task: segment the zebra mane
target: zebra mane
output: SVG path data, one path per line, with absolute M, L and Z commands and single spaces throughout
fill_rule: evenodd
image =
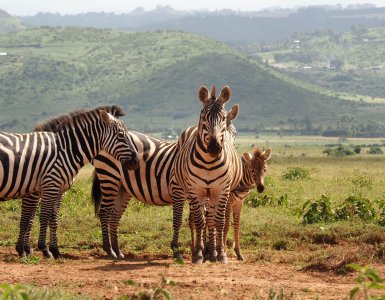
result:
M 35 126 L 34 131 L 43 131 L 56 132 L 66 128 L 75 121 L 84 119 L 87 116 L 101 110 L 105 110 L 112 115 L 117 118 L 125 115 L 122 109 L 119 106 L 113 105 L 111 106 L 101 106 L 91 110 L 81 109 L 65 114 L 54 117 L 47 120 L 43 121 Z

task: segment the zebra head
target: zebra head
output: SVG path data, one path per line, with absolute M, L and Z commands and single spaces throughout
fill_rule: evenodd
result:
M 202 86 L 199 91 L 199 98 L 203 105 L 203 109 L 201 110 L 198 128 L 198 141 L 208 153 L 211 157 L 216 158 L 220 155 L 224 144 L 227 125 L 226 117 L 227 113 L 223 105 L 230 99 L 231 93 L 230 87 L 226 86 L 222 89 L 218 98 L 215 97 L 215 86 L 212 87 L 211 94 L 206 87 Z
M 246 173 L 250 175 L 252 180 L 256 185 L 258 192 L 262 193 L 264 190 L 264 178 L 266 170 L 266 161 L 270 159 L 272 153 L 272 149 L 270 148 L 262 152 L 257 148 L 253 149 L 253 154 L 247 153 L 243 154 L 244 161 L 246 165 Z
M 101 141 L 101 148 L 107 152 L 120 162 L 124 168 L 130 170 L 134 170 L 139 167 L 139 163 L 138 154 L 136 148 L 135 148 L 128 132 L 128 129 L 125 125 L 123 121 L 116 118 L 104 110 L 100 110 L 99 113 L 102 121 L 105 125 L 106 131 Z

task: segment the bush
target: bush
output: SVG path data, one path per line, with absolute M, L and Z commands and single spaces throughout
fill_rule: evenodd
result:
M 314 200 L 309 200 L 305 202 L 302 209 L 303 215 L 303 222 L 306 224 L 310 224 L 322 222 L 329 222 L 335 220 L 335 214 L 331 206 L 330 198 L 327 194 L 322 194 L 321 198 Z
M 373 147 L 369 148 L 369 149 L 367 153 L 370 154 L 383 154 L 383 150 L 379 147 Z
M 250 193 L 246 200 L 246 204 L 254 208 L 261 206 L 287 206 L 288 204 L 288 198 L 287 194 L 276 197 L 274 195 L 268 194 L 262 194 L 264 195 L 258 194 L 255 190 Z
M 346 198 L 342 204 L 336 209 L 336 216 L 338 220 L 347 220 L 352 219 L 356 217 L 365 220 L 373 220 L 376 216 L 376 212 L 374 207 L 370 200 L 366 198 L 362 197 L 355 196 L 351 196 Z
M 362 147 L 358 145 L 353 148 L 354 153 L 359 154 L 360 154 L 362 148 L 360 148 Z
M 282 178 L 288 180 L 292 180 L 309 179 L 310 177 L 310 173 L 307 169 L 299 167 L 288 167 L 284 173 L 282 174 Z
M 327 154 L 328 158 L 329 156 L 334 157 L 344 157 L 354 155 L 354 152 L 349 148 L 343 146 L 339 146 L 339 147 L 332 149 L 329 148 L 324 150 L 323 153 Z

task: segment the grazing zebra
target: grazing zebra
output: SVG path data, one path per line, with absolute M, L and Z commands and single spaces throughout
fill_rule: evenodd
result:
M 243 203 L 254 184 L 256 185 L 258 192 L 262 193 L 264 190 L 264 178 L 266 170 L 266 162 L 270 159 L 272 151 L 270 147 L 265 151 L 261 152 L 258 148 L 255 148 L 252 154 L 245 152 L 241 158 L 243 171 L 243 176 L 239 184 L 230 194 L 229 201 L 226 208 L 226 219 L 224 231 L 224 243 L 226 246 L 228 233 L 230 227 L 231 211 L 233 211 L 234 233 L 234 241 L 235 245 L 234 249 L 238 260 L 244 260 L 243 256 L 240 251 L 239 243 L 240 223 L 240 216 Z M 193 248 L 195 244 L 194 237 L 194 231 L 195 231 L 193 215 L 190 213 L 189 224 L 191 230 L 192 244 Z
M 178 152 L 171 175 L 170 189 L 174 204 L 173 226 L 174 234 L 171 246 L 175 257 L 180 257 L 178 242 L 179 229 L 181 225 L 184 200 L 188 198 L 193 215 L 197 237 L 195 250 L 192 257 L 192 263 L 203 263 L 203 231 L 206 226 L 206 217 L 209 230 L 209 240 L 208 251 L 211 261 L 219 261 L 227 264 L 227 257 L 224 249 L 223 238 L 226 208 L 230 191 L 238 185 L 242 177 L 241 161 L 234 147 L 234 138 L 227 130 L 226 110 L 223 105 L 229 100 L 231 92 L 227 86 L 222 89 L 218 98 L 215 97 L 215 87 L 212 88 L 211 93 L 204 87 L 200 88 L 199 97 L 204 106 L 201 112 L 197 131 L 189 137 Z M 214 227 L 216 231 L 216 243 L 214 239 Z M 215 244 L 217 253 L 215 254 Z
M 29 245 L 24 249 L 24 241 L 29 238 L 29 231 L 32 225 L 34 215 L 40 198 L 41 205 L 40 222 L 40 231 L 38 247 L 43 253 L 45 257 L 62 257 L 57 247 L 56 236 L 57 219 L 63 193 L 70 188 L 74 178 L 80 169 L 102 150 L 107 151 L 126 167 L 131 169 L 137 167 L 138 163 L 137 152 L 129 138 L 128 131 L 123 122 L 114 117 L 123 115 L 121 109 L 115 106 L 109 107 L 100 107 L 93 110 L 80 110 L 48 120 L 37 126 L 35 132 L 23 134 L 0 133 L 0 201 L 23 197 L 19 239 L 16 248 L 20 255 L 24 255 L 30 251 Z M 46 247 L 46 233 L 48 224 L 51 229 L 51 238 L 49 251 Z
M 110 257 L 114 259 L 124 257 L 120 250 L 117 233 L 119 222 L 131 198 L 134 197 L 145 204 L 160 206 L 173 204 L 172 199 L 168 188 L 170 180 L 170 175 L 177 151 L 183 145 L 184 141 L 196 131 L 198 127 L 190 127 L 185 130 L 177 142 L 170 142 L 162 141 L 138 132 L 129 131 L 135 146 L 141 154 L 139 157 L 139 168 L 134 171 L 124 172 L 117 161 L 107 153 L 102 152 L 94 158 L 93 163 L 95 167 L 95 171 L 93 176 L 92 195 L 96 215 L 100 217 L 103 240 L 103 248 Z M 235 129 L 231 122 L 238 115 L 238 105 L 235 105 L 227 115 L 227 119 L 229 123 L 228 130 L 235 134 Z

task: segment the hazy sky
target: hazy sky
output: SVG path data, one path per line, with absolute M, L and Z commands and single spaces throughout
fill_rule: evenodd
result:
M 331 5 L 338 3 L 344 6 L 349 4 L 370 3 L 383 7 L 385 6 L 385 0 L 363 0 L 359 1 L 353 0 L 282 0 L 191 0 L 189 1 L 183 0 L 93 0 L 0 0 L 0 8 L 14 15 L 30 15 L 39 12 L 58 12 L 62 14 L 72 14 L 84 12 L 104 12 L 127 13 L 140 6 L 147 10 L 152 10 L 158 5 L 168 5 L 179 10 L 193 10 L 204 9 L 213 10 L 227 8 L 244 11 L 251 10 L 255 11 L 274 6 L 289 7 L 330 4 Z

